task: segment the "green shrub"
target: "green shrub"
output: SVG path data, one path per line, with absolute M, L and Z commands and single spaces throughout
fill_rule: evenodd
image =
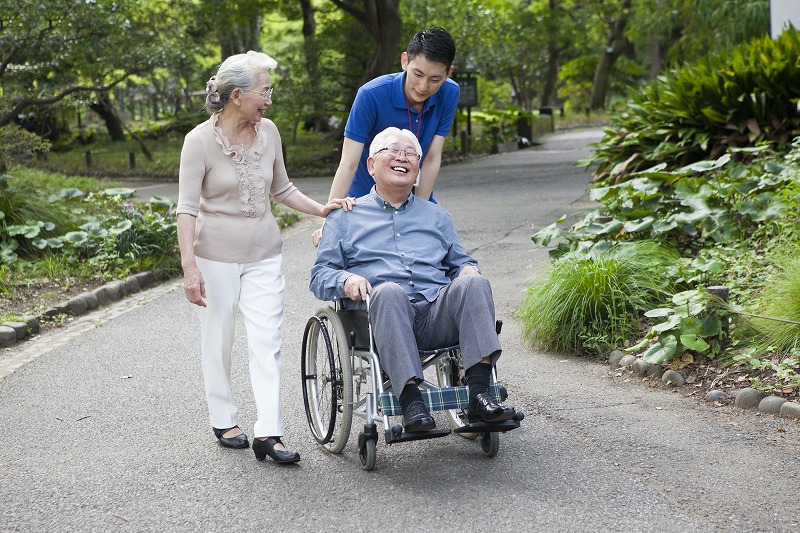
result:
M 788 142 L 800 129 L 798 106 L 800 99 L 800 31 L 790 28 L 774 40 L 767 36 L 752 41 L 724 54 L 708 55 L 697 63 L 667 72 L 644 88 L 631 90 L 625 108 L 611 114 L 612 126 L 606 129 L 604 138 L 598 143 L 592 156 L 583 162 L 587 166 L 597 165 L 595 179 L 605 183 L 625 181 L 632 173 L 664 163 L 669 168 L 684 166 L 697 161 L 718 158 L 730 148 L 758 146 L 762 144 L 778 145 Z M 739 152 L 739 158 L 747 159 L 747 152 Z
M 640 326 L 640 314 L 659 304 L 671 290 L 668 280 L 655 274 L 674 265 L 677 256 L 674 250 L 651 241 L 615 244 L 607 250 L 593 254 L 568 254 L 555 261 L 548 270 L 546 277 L 530 286 L 518 314 L 522 322 L 524 335 L 532 346 L 563 353 L 596 354 L 626 344 Z
M 13 124 L 9 124 L 4 126 L 0 127 L 0 176 L 2 176 L 13 163 L 28 160 L 34 155 L 46 153 L 50 148 L 50 143 L 37 135 L 27 131 Z

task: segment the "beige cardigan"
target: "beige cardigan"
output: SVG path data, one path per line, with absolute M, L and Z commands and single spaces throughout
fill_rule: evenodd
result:
M 284 163 L 278 129 L 272 121 L 265 119 L 256 124 L 256 138 L 249 150 L 230 144 L 216 125 L 218 115 L 214 114 L 187 134 L 182 148 L 179 175 L 178 214 L 188 214 L 196 217 L 194 252 L 196 256 L 215 261 L 234 263 L 250 263 L 280 255 L 282 243 L 279 229 L 271 211 L 266 191 L 280 204 L 297 188 L 289 181 Z

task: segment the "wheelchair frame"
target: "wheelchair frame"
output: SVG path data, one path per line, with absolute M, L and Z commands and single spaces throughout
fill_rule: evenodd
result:
M 403 414 L 398 401 L 381 369 L 379 358 L 373 347 L 372 329 L 368 319 L 369 297 L 366 310 L 346 310 L 341 301 L 321 307 L 307 322 L 302 340 L 301 374 L 304 404 L 309 427 L 316 441 L 331 453 L 341 453 L 347 444 L 354 414 L 364 420 L 363 431 L 358 435 L 359 465 L 366 471 L 374 469 L 376 462 L 378 434 L 377 422 L 383 425 L 386 444 L 443 437 L 451 433 L 451 428 L 439 428 L 423 432 L 404 432 L 401 424 L 390 425 L 389 417 Z M 479 439 L 485 457 L 493 457 L 499 452 L 499 433 L 518 428 L 525 415 L 519 411 L 514 419 L 494 424 L 468 422 L 466 415 L 468 392 L 459 345 L 431 350 L 419 350 L 423 370 L 435 365 L 437 385 L 425 379 L 420 385 L 424 400 L 430 411 L 446 411 L 452 431 L 468 439 Z M 507 397 L 505 389 L 497 384 L 494 368 L 490 391 L 499 403 Z M 497 320 L 496 332 L 500 333 L 502 322 Z

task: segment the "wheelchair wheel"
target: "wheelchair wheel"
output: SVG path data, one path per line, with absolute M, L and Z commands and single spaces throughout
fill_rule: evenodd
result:
M 375 468 L 376 460 L 376 441 L 372 439 L 366 439 L 360 447 L 359 452 L 359 464 L 364 471 L 370 471 Z
M 301 371 L 303 396 L 308 423 L 314 437 L 325 449 L 332 453 L 339 453 L 344 449 L 350 433 L 352 418 L 352 375 L 347 338 L 340 320 L 333 309 L 327 306 L 321 308 L 307 321 L 302 344 Z
M 497 455 L 500 443 L 499 440 L 499 433 L 495 432 L 482 432 L 480 442 L 484 456 L 491 458 Z
M 439 387 L 446 387 L 467 386 L 467 382 L 464 374 L 464 370 L 461 361 L 461 354 L 460 350 L 452 350 L 448 357 L 443 357 L 437 365 L 437 378 Z M 452 428 L 457 429 L 469 424 L 465 409 L 451 409 L 446 412 Z M 460 436 L 472 440 L 478 437 L 479 433 L 459 433 Z

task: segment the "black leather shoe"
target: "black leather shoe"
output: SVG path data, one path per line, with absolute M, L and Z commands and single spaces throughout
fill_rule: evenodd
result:
M 434 429 L 436 425 L 434 420 L 427 409 L 423 401 L 417 400 L 411 403 L 404 411 L 403 420 L 403 425 L 406 432 L 415 432 L 428 431 Z
M 224 429 L 212 428 L 212 429 L 220 444 L 225 447 L 240 449 L 249 447 L 248 439 L 246 434 L 242 433 L 233 437 L 224 437 L 223 435 L 232 429 L 239 427 L 235 426 L 233 427 Z
M 509 420 L 517 414 L 514 409 L 510 407 L 505 407 L 498 404 L 488 392 L 477 395 L 470 403 L 467 410 L 467 416 L 470 422 L 477 422 L 496 423 Z
M 299 453 L 286 450 L 278 450 L 274 448 L 276 444 L 283 444 L 279 437 L 268 437 L 265 441 L 255 437 L 252 447 L 257 460 L 262 462 L 268 456 L 277 463 L 282 464 L 296 463 L 301 460 Z

